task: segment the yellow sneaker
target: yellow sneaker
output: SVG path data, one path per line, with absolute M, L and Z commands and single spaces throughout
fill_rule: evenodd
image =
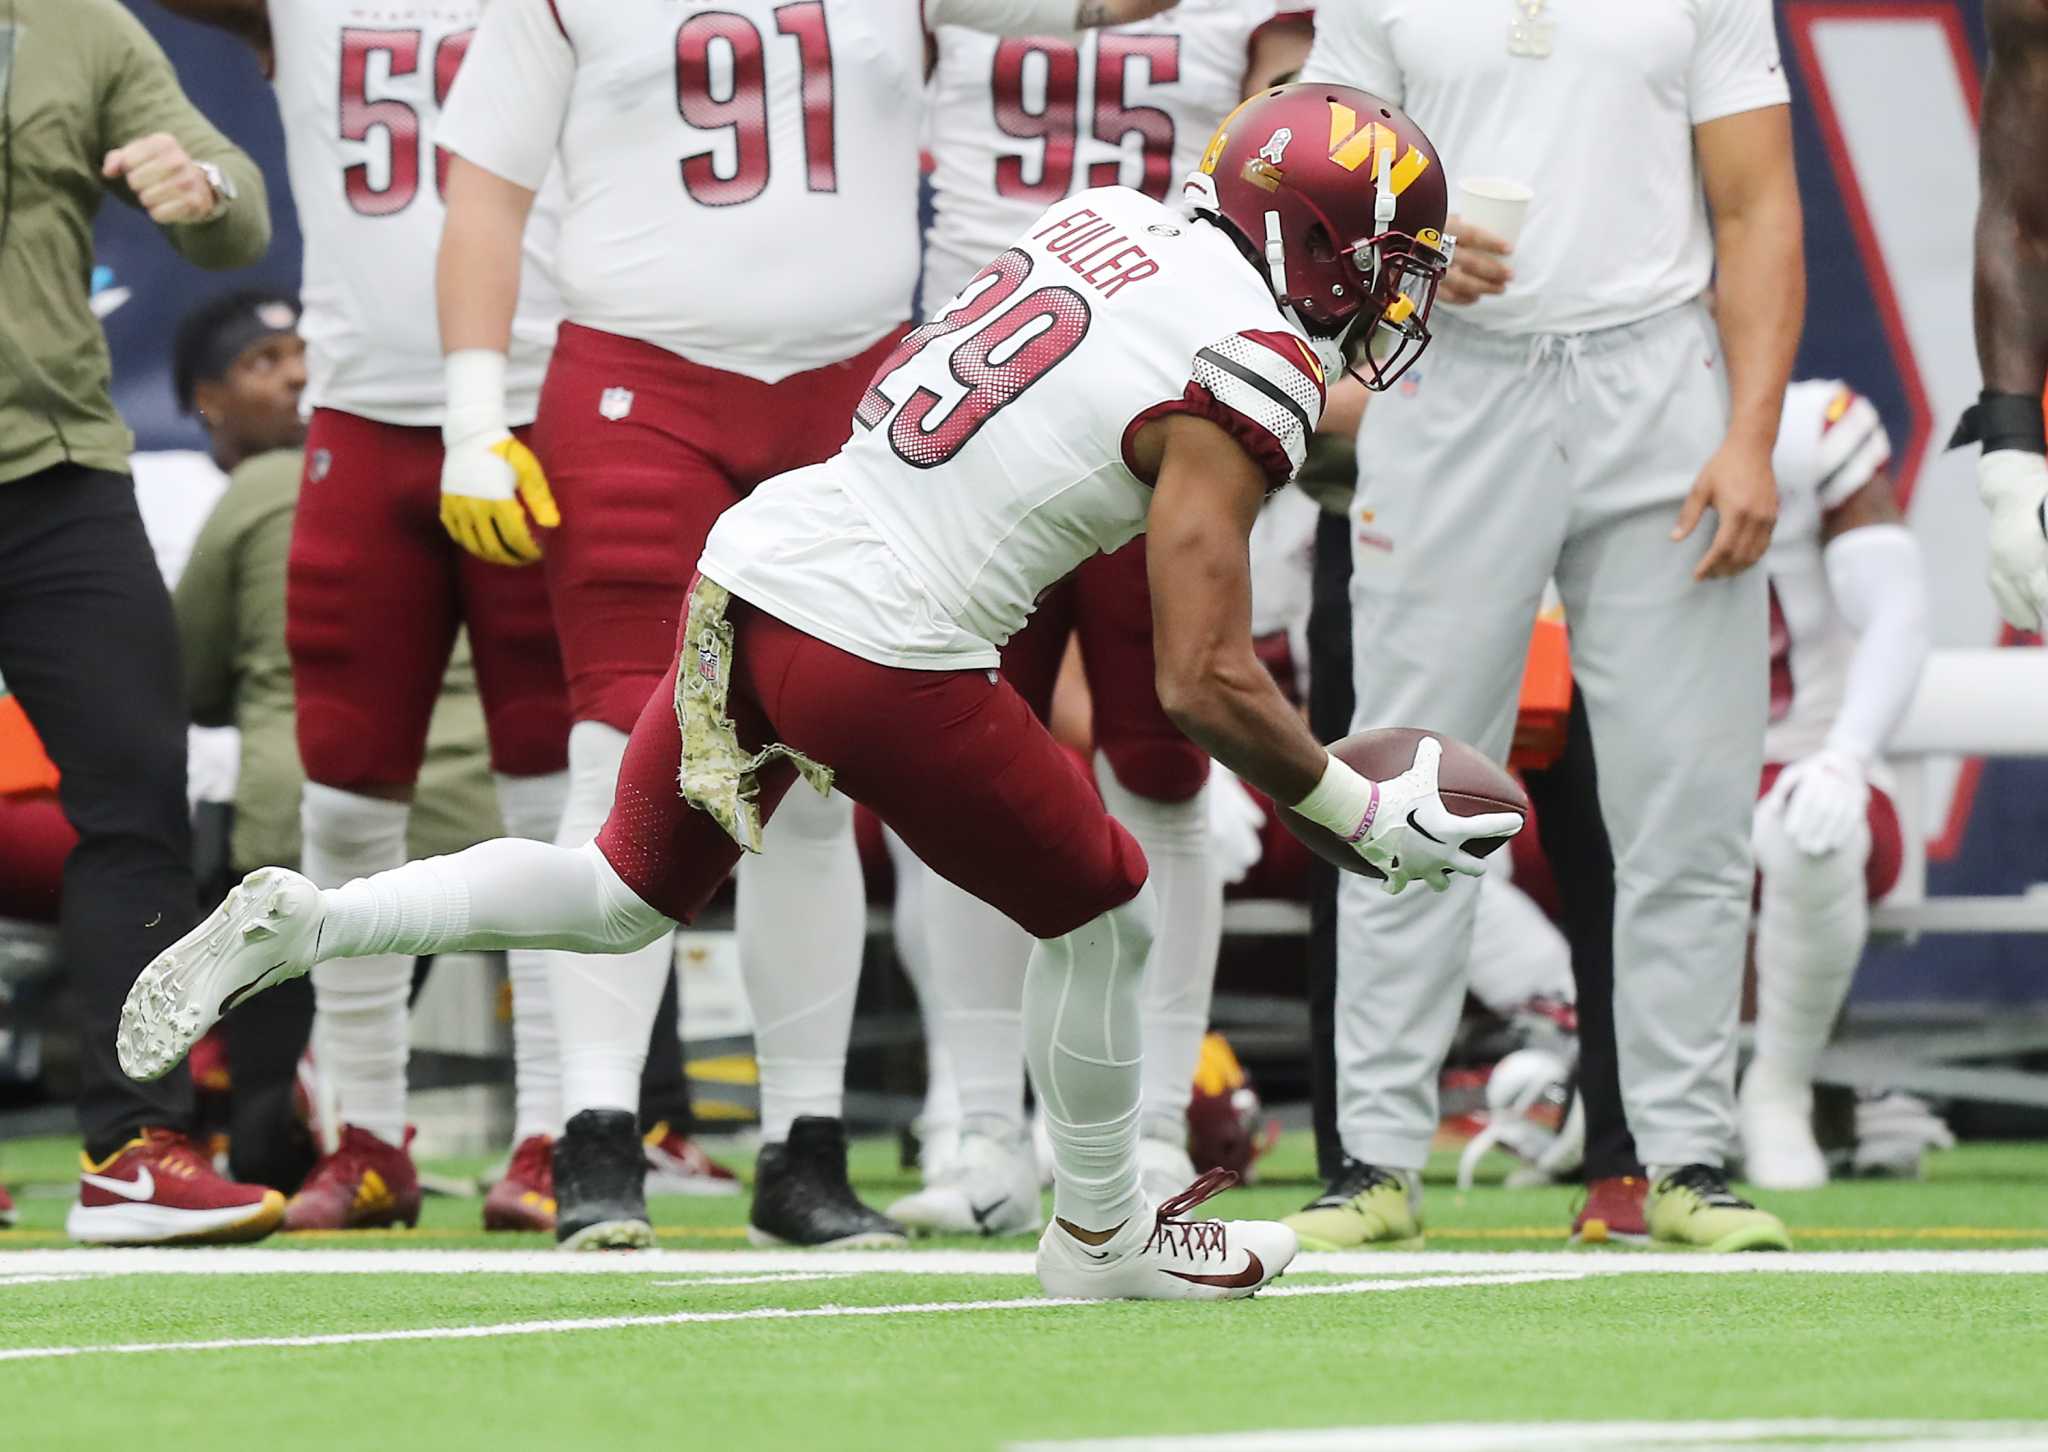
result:
M 1779 1218 L 1741 1198 L 1731 1190 L 1724 1169 L 1696 1163 L 1673 1170 L 1651 1185 L 1645 1213 L 1652 1241 L 1656 1244 L 1701 1249 L 1718 1253 L 1753 1251 L 1790 1251 L 1792 1240 Z
M 1421 1187 L 1413 1173 L 1348 1161 L 1320 1198 L 1282 1222 L 1294 1230 L 1303 1250 L 1410 1249 L 1421 1247 L 1423 1234 L 1419 1212 Z

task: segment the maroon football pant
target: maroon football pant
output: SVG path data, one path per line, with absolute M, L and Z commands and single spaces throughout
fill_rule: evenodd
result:
M 1209 758 L 1168 720 L 1156 694 L 1152 620 L 1144 536 L 1117 551 L 1087 560 L 1043 597 L 1026 625 L 1003 649 L 1003 672 L 1041 720 L 1049 719 L 1053 690 L 1069 638 L 1077 639 L 1092 702 L 1094 743 L 1124 787 L 1139 796 L 1162 802 L 1183 802 L 1198 794 L 1206 780 Z
M 880 361 L 901 334 L 895 331 L 859 356 L 770 384 L 695 364 L 653 344 L 565 323 L 544 386 L 533 442 L 561 509 L 562 525 L 544 537 L 544 566 L 567 670 L 573 720 L 598 720 L 631 731 L 643 705 L 672 660 L 685 598 L 711 528 L 721 514 L 768 478 L 829 459 L 850 436 L 853 411 Z
M 882 666 L 854 657 L 736 599 L 728 612 L 736 632 L 728 707 L 742 745 L 752 751 L 778 740 L 834 770 L 836 788 L 875 811 L 929 867 L 1041 938 L 1061 936 L 1135 896 L 1146 880 L 1146 863 L 1132 836 L 1105 812 L 1091 783 L 1007 682 L 987 671 L 915 671 Z M 686 923 L 720 886 L 741 850 L 708 814 L 683 802 L 676 789 L 681 746 L 674 708 L 675 650 L 633 729 L 610 816 L 596 842 L 626 885 L 656 910 Z M 809 791 L 786 760 L 761 771 L 759 804 L 765 821 L 788 790 Z
M 439 429 L 381 423 L 322 408 L 312 415 L 288 564 L 286 637 L 292 663 L 300 753 L 309 779 L 339 789 L 412 783 L 419 773 L 433 707 L 441 691 L 457 628 L 467 625 L 494 770 L 519 777 L 564 770 L 569 719 L 560 655 L 541 571 L 493 565 L 464 552 L 445 532 L 439 520 L 442 447 Z

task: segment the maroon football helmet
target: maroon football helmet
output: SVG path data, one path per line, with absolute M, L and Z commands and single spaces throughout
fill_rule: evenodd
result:
M 1278 303 L 1311 336 L 1330 376 L 1349 370 L 1375 390 L 1386 388 L 1418 359 L 1430 340 L 1427 323 L 1453 244 L 1443 236 L 1449 199 L 1443 168 L 1428 137 L 1397 108 L 1355 87 L 1303 83 L 1277 87 L 1245 100 L 1218 129 L 1184 191 L 1187 205 L 1230 229 L 1246 255 L 1262 265 Z

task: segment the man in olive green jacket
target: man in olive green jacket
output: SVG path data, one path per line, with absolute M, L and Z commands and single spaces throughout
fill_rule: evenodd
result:
M 125 1079 L 113 1054 L 120 1005 L 138 970 L 188 926 L 195 910 L 184 786 L 185 719 L 174 622 L 127 476 L 131 437 L 111 404 L 109 353 L 89 305 L 93 216 L 106 195 L 145 211 L 179 252 L 203 267 L 228 268 L 257 262 L 270 238 L 266 196 L 258 170 L 186 100 L 163 53 L 119 0 L 0 0 L 0 670 L 60 771 L 62 804 L 80 839 L 65 869 L 60 953 L 80 1007 L 82 1043 L 80 1117 L 87 1159 L 67 1227 L 76 1239 L 105 1243 L 254 1239 L 269 1232 L 283 1215 L 281 1196 L 221 1179 L 189 1141 L 191 1086 L 183 1072 L 147 1087 Z

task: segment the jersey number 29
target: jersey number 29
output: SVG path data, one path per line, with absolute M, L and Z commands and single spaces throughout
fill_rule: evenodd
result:
M 1086 300 L 1071 287 L 1051 285 L 1017 295 L 1034 267 L 1030 254 L 1012 248 L 981 270 L 944 312 L 906 335 L 882 363 L 854 415 L 857 425 L 871 431 L 889 419 L 887 437 L 893 452 L 914 468 L 931 469 L 952 460 L 990 418 L 1024 393 L 1076 349 L 1090 328 L 1091 314 Z M 985 324 L 952 347 L 948 359 L 952 379 L 964 390 L 950 400 L 920 382 L 898 405 L 885 390 L 892 375 L 908 365 L 933 343 Z

